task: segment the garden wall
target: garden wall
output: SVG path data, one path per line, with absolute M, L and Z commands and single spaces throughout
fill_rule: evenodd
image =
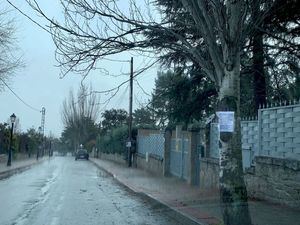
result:
M 123 155 L 117 154 L 112 154 L 104 153 L 100 152 L 99 154 L 99 158 L 104 160 L 108 160 L 118 163 L 122 164 L 126 164 L 126 162 L 123 157 Z
M 286 159 L 282 159 L 263 156 L 255 157 L 255 162 L 256 166 L 248 170 L 245 174 L 245 180 L 249 197 L 287 205 L 295 208 L 300 207 L 300 163 L 298 160 Z M 219 188 L 219 165 L 216 159 L 205 158 L 200 160 L 200 188 Z
M 137 157 L 137 167 L 155 174 L 158 175 L 163 175 L 163 159 L 154 155 L 150 154 L 147 156 L 143 156 L 145 155 L 138 154 Z

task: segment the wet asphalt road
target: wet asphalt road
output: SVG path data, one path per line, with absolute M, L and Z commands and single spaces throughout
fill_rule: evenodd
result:
M 139 225 L 174 225 L 181 224 L 163 215 L 164 209 L 136 195 L 117 183 L 112 177 L 96 167 L 88 161 L 76 161 L 71 157 L 59 157 L 46 161 L 22 173 L 13 176 L 5 180 L 0 180 L 0 225 L 92 225 L 97 224 L 110 225 L 125 225 L 130 224 Z

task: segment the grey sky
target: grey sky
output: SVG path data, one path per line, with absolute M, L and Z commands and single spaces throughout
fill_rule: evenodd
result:
M 69 74 L 61 80 L 59 77 L 60 69 L 56 66 L 54 55 L 55 47 L 49 34 L 44 31 L 19 13 L 14 10 L 10 14 L 16 18 L 16 36 L 25 65 L 25 67 L 16 72 L 15 76 L 11 78 L 10 87 L 26 102 L 35 108 L 40 109 L 43 105 L 46 109 L 46 123 L 45 128 L 47 136 L 51 131 L 55 136 L 59 136 L 63 128 L 61 121 L 60 112 L 62 101 L 68 94 L 71 87 L 76 92 L 82 79 L 79 74 Z M 21 103 L 6 87 L 4 92 L 0 92 L 0 122 L 6 122 L 13 112 L 19 118 L 22 131 L 26 131 L 28 128 L 40 126 L 41 117 L 41 113 L 33 110 Z M 114 87 L 129 78 L 126 76 L 114 77 L 110 76 L 106 76 L 100 71 L 93 71 L 84 82 L 88 84 L 91 84 L 95 90 L 106 90 Z M 128 88 L 126 83 L 119 91 L 119 92 L 106 107 L 101 109 L 120 108 L 128 109 Z M 158 66 L 138 76 L 137 80 L 147 93 L 151 93 L 154 83 Z M 112 74 L 118 74 L 128 72 L 130 68 L 129 63 L 103 61 L 99 64 Z M 41 5 L 52 17 L 59 18 L 61 17 L 58 1 L 48 0 L 43 0 Z M 139 103 L 145 103 L 149 97 L 139 88 L 135 81 L 134 91 L 135 95 L 134 108 L 137 108 Z M 22 1 L 13 1 L 18 7 L 36 20 L 44 24 L 43 20 L 34 15 L 27 5 Z M 142 68 L 149 61 L 140 56 L 134 56 L 134 68 Z M 125 53 L 115 59 L 130 60 L 131 54 Z M 2 0 L 4 8 L 12 9 L 5 0 Z M 100 99 L 104 101 L 109 96 L 103 95 Z

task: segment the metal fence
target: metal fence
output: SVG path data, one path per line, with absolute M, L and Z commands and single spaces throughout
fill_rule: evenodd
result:
M 163 159 L 164 155 L 164 141 L 165 143 L 164 134 L 162 133 L 157 133 L 157 131 L 152 131 L 154 133 L 151 133 L 151 131 L 148 131 L 148 132 L 143 134 L 139 134 L 137 138 L 137 150 L 139 154 L 146 156 L 146 154 L 151 154 Z

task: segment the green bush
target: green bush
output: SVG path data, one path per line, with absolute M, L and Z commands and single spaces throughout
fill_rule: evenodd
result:
M 114 128 L 108 132 L 97 137 L 97 147 L 100 152 L 113 154 L 115 153 L 122 154 L 125 152 L 126 148 L 126 142 L 128 138 L 128 125 L 124 125 L 120 127 Z M 136 130 L 134 127 L 132 133 L 134 138 L 136 135 Z

